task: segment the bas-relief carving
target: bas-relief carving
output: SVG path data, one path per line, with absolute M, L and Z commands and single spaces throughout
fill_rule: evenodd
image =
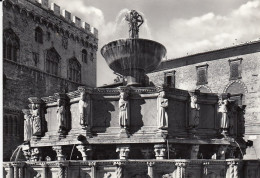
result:
M 42 127 L 41 124 L 40 109 L 40 104 L 32 104 L 31 107 L 32 111 L 31 109 L 32 113 L 33 121 L 33 135 L 41 135 L 41 130 L 42 132 L 41 127 Z
M 157 112 L 158 112 L 157 119 L 157 125 L 158 129 L 167 129 L 168 127 L 168 115 L 167 111 L 168 105 L 168 99 L 165 98 L 165 91 L 161 91 L 159 94 L 158 98 L 157 101 L 158 99 Z

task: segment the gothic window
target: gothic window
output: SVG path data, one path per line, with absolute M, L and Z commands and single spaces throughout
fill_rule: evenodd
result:
M 8 30 L 4 30 L 3 37 L 3 58 L 6 59 L 14 61 L 17 61 L 19 46 L 19 39 L 15 33 L 14 33 L 12 29 L 6 29 Z
M 33 54 L 33 58 L 34 66 L 37 67 L 39 62 L 39 54 L 34 52 L 31 54 Z
M 42 44 L 43 42 L 43 32 L 41 28 L 39 27 L 38 26 L 35 30 L 35 41 Z
M 230 99 L 231 98 L 233 100 L 235 100 L 238 105 L 243 105 L 245 101 L 243 100 L 245 100 L 244 95 L 246 93 L 245 90 L 245 86 L 241 85 L 243 84 L 238 82 L 234 82 L 228 86 L 225 92 L 226 93 L 230 93 L 231 95 Z
M 68 76 L 69 80 L 73 80 L 72 81 L 80 83 L 81 81 L 81 66 L 77 59 L 75 58 L 71 58 L 70 60 L 69 58 L 69 63 Z
M 208 83 L 208 64 L 205 65 L 197 66 L 196 65 L 197 75 L 197 85 L 203 85 Z
M 52 49 L 47 50 L 46 59 L 46 72 L 51 74 L 58 75 L 59 73 L 59 67 L 60 57 L 56 50 L 54 48 L 50 48 Z
M 164 75 L 164 84 L 169 87 L 175 87 L 175 71 L 171 71 L 169 72 L 165 72 Z
M 229 60 L 230 70 L 230 80 L 234 80 L 242 78 L 241 77 L 241 66 L 242 58 L 238 58 L 238 59 Z
M 84 48 L 82 51 L 82 61 L 85 63 L 87 63 L 87 52 Z

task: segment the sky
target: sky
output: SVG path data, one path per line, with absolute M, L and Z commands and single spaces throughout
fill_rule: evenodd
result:
M 50 0 L 75 15 L 79 17 L 84 21 L 97 28 L 99 32 L 99 48 L 97 52 L 97 86 L 113 83 L 115 76 L 109 68 L 100 53 L 100 49 L 107 43 L 116 39 L 128 37 L 128 24 L 123 20 L 125 13 L 132 9 L 137 10 L 144 18 L 145 22 L 141 27 L 139 37 L 154 40 L 159 42 L 165 46 L 167 50 L 167 57 L 163 60 L 167 60 L 200 52 L 222 48 L 247 42 L 260 39 L 260 0 L 168 0 L 72 0 Z

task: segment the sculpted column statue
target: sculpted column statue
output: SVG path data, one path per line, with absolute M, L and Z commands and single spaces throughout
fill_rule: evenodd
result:
M 161 91 L 159 94 L 157 101 L 158 102 L 157 107 L 157 125 L 158 129 L 167 129 L 168 127 L 168 115 L 166 111 L 166 110 L 168 106 L 168 99 L 165 98 L 165 91 Z
M 90 99 L 89 93 L 87 96 L 84 90 L 80 93 L 79 108 L 80 120 L 80 124 L 83 128 L 90 127 L 91 108 Z
M 200 105 L 198 103 L 198 95 L 197 97 L 196 93 L 191 93 L 190 91 L 190 107 L 189 122 L 189 127 L 192 128 L 197 128 L 199 126 L 200 112 Z
M 119 121 L 121 128 L 126 129 L 129 127 L 129 102 L 127 96 L 128 98 L 128 94 L 126 92 L 122 91 L 120 92 L 119 107 Z
M 22 110 L 24 114 L 24 141 L 26 141 L 30 140 L 33 134 L 33 119 L 31 113 L 29 109 L 24 109 Z
M 229 124 L 230 120 L 229 122 L 228 111 L 228 100 L 226 99 L 220 99 L 218 103 L 219 103 L 219 107 L 218 111 L 220 114 L 220 128 L 222 132 L 222 134 L 224 134 L 225 136 L 225 134 L 229 128 Z
M 30 126 L 28 125 L 28 130 L 29 128 L 31 125 L 32 127 L 31 131 L 33 136 L 41 136 L 44 132 L 44 117 L 43 102 L 42 100 L 36 97 L 30 97 L 29 100 L 31 104 L 30 105 L 29 104 L 31 117 L 30 122 Z
M 58 133 L 60 133 L 62 135 L 66 134 L 68 130 L 68 124 L 67 111 L 68 113 L 67 104 L 67 96 L 66 94 L 62 94 L 56 93 L 55 95 L 57 98 L 57 118 L 59 129 L 58 128 Z
M 144 22 L 143 18 L 137 11 L 133 10 L 131 10 L 127 15 L 126 13 L 125 20 L 128 21 L 129 27 L 129 37 L 132 38 L 139 38 L 139 28 L 143 23 Z

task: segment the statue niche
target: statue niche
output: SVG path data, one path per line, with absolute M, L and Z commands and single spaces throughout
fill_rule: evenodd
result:
M 166 111 L 166 110 L 168 107 L 168 99 L 165 98 L 165 91 L 161 91 L 159 94 L 157 101 L 158 102 L 157 107 L 157 125 L 158 129 L 167 129 L 168 127 L 168 115 Z

